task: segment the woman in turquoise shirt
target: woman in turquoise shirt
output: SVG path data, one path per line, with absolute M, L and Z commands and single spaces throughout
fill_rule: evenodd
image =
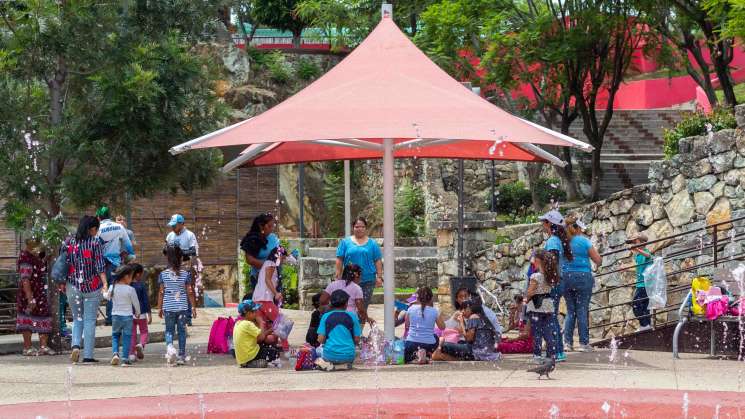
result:
M 372 296 L 374 288 L 382 285 L 382 256 L 381 249 L 375 241 L 368 236 L 367 229 L 368 222 L 363 217 L 359 217 L 354 220 L 352 225 L 353 235 L 342 239 L 339 243 L 336 254 L 337 259 L 336 264 L 335 279 L 341 278 L 343 267 L 351 263 L 360 266 L 362 273 L 361 279 L 359 284 L 363 291 L 365 309 L 369 306 Z
M 562 280 L 564 284 L 564 296 L 567 306 L 567 313 L 564 326 L 564 345 L 573 351 L 573 336 L 576 322 L 580 345 L 578 349 L 581 352 L 588 352 L 592 350 L 589 344 L 589 308 L 594 282 L 590 260 L 598 266 L 602 264 L 602 258 L 591 242 L 582 232 L 576 216 L 570 215 L 565 218 L 566 229 L 574 259 L 563 266 Z

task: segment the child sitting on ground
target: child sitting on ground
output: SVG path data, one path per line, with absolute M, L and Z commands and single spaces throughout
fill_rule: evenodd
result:
M 323 345 L 322 354 L 315 362 L 320 369 L 327 371 L 333 371 L 336 364 L 346 363 L 350 369 L 355 357 L 355 346 L 360 343 L 361 329 L 359 319 L 356 313 L 346 311 L 349 296 L 344 290 L 334 290 L 330 298 L 331 310 L 325 313 L 321 319 L 318 331 L 318 340 Z
M 242 368 L 266 368 L 269 362 L 274 361 L 278 356 L 278 351 L 276 347 L 265 343 L 267 337 L 271 332 L 271 330 L 261 330 L 257 323 L 257 311 L 261 309 L 261 304 L 255 302 L 249 299 L 242 301 L 238 306 L 238 312 L 241 317 L 235 324 L 233 331 L 233 339 L 235 350 L 236 363 Z
M 317 331 L 320 323 L 321 315 L 319 308 L 320 308 L 320 300 L 321 294 L 317 293 L 312 296 L 312 304 L 315 310 L 312 312 L 311 319 L 308 330 L 306 334 L 306 342 L 314 347 L 318 347 L 320 344 L 318 341 L 318 333 Z
M 133 328 L 133 306 L 134 308 L 134 314 L 139 317 L 140 313 L 140 306 L 136 291 L 130 285 L 134 271 L 134 268 L 130 265 L 123 265 L 117 270 L 114 283 L 111 288 L 112 314 L 112 354 L 111 365 L 114 366 L 121 364 L 122 368 L 130 365 L 129 352 L 131 341 L 131 335 Z M 119 345 L 122 349 L 122 354 L 120 359 Z
M 140 306 L 140 315 L 133 318 L 133 323 L 131 343 L 129 354 L 129 361 L 142 360 L 144 357 L 144 349 L 148 341 L 148 325 L 152 323 L 151 308 L 149 302 L 149 298 L 146 285 L 140 280 L 144 273 L 144 269 L 142 265 L 136 263 L 131 265 L 133 268 L 133 278 L 130 285 L 135 289 Z M 138 340 L 138 327 L 139 329 L 139 343 Z
M 533 349 L 533 338 L 529 326 L 522 316 L 525 306 L 523 296 L 518 294 L 515 298 L 515 303 L 510 310 L 509 329 L 514 329 L 518 330 L 519 334 L 517 338 L 505 338 L 498 344 L 497 348 L 498 352 L 505 354 L 531 353 Z

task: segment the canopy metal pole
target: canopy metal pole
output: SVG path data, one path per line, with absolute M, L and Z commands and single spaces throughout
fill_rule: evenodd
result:
M 299 230 L 299 235 L 300 239 L 304 239 L 304 184 L 305 164 L 301 162 L 298 166 L 298 185 L 299 207 L 299 220 L 298 224 Z
M 384 239 L 383 244 L 384 262 L 383 266 L 384 276 L 384 331 L 386 340 L 393 341 L 395 329 L 394 316 L 394 291 L 395 287 L 394 278 L 394 176 L 393 140 L 388 138 L 383 141 L 384 148 L 383 161 L 383 191 L 384 213 Z
M 464 275 L 464 262 L 463 258 L 464 234 L 464 160 L 459 158 L 458 163 L 458 275 L 462 278 Z
M 351 196 L 350 173 L 350 160 L 344 160 L 344 194 L 345 216 L 345 236 L 347 237 L 351 236 Z

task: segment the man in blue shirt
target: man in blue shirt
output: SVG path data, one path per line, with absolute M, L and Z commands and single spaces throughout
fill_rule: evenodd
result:
M 98 232 L 98 237 L 103 243 L 103 248 L 105 263 L 106 274 L 110 284 L 115 283 L 114 271 L 124 262 L 131 257 L 134 258 L 134 250 L 126 229 L 120 224 L 111 220 L 110 209 L 104 205 L 97 210 L 96 215 L 100 222 L 100 226 Z M 111 325 L 111 320 L 112 304 L 110 300 L 107 303 L 105 325 Z M 121 260 L 124 254 L 125 260 Z
M 318 340 L 323 346 L 322 356 L 316 360 L 316 365 L 320 368 L 327 371 L 334 371 L 334 364 L 348 363 L 350 367 L 355 358 L 355 349 L 360 340 L 361 330 L 359 319 L 356 313 L 346 311 L 349 295 L 343 290 L 335 290 L 330 297 L 330 302 L 332 309 L 322 316 L 318 330 Z

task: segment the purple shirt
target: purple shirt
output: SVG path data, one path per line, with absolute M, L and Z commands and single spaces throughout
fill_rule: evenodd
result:
M 354 282 L 350 282 L 347 286 L 345 280 L 334 280 L 326 287 L 325 292 L 330 295 L 336 290 L 344 290 L 350 297 L 348 301 L 347 311 L 357 313 L 356 300 L 363 299 L 363 294 L 362 290 L 360 286 Z

